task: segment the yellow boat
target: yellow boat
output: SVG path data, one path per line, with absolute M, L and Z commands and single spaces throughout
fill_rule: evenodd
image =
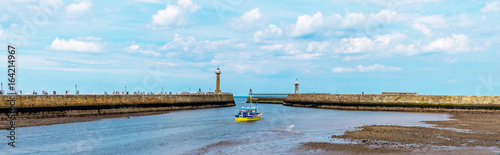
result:
M 262 116 L 262 112 L 258 112 L 257 108 L 254 106 L 248 107 L 244 106 L 237 111 L 236 110 L 235 121 L 255 121 L 260 120 L 261 116 Z
M 249 118 L 237 117 L 236 116 L 235 121 L 245 121 L 246 122 L 251 121 L 255 121 L 260 120 L 260 117 L 254 118 Z
M 252 98 L 252 91 L 250 88 L 250 103 L 247 104 L 249 105 L 244 105 L 243 107 L 236 111 L 235 120 L 236 121 L 244 121 L 246 122 L 251 121 L 255 121 L 260 120 L 261 116 L 262 116 L 262 112 L 259 112 L 255 105 L 251 102 Z

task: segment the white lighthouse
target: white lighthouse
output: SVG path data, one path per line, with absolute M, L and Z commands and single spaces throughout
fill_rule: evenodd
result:
M 295 94 L 299 94 L 299 84 L 298 79 L 296 79 L 295 84 Z

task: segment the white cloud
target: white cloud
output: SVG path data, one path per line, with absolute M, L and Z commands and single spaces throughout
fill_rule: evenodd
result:
M 326 50 L 330 49 L 329 46 L 330 48 L 330 43 L 326 41 L 322 42 L 318 42 L 314 41 L 309 43 L 306 50 L 309 52 L 315 51 L 322 52 L 326 51 Z
M 178 5 L 190 12 L 192 13 L 202 8 L 201 7 L 201 6 L 198 5 L 193 3 L 191 0 L 178 0 Z
M 156 52 L 152 50 L 144 50 L 139 47 L 141 46 L 134 43 L 136 42 L 132 42 L 132 45 L 129 46 L 125 48 L 125 50 L 131 53 L 139 53 L 147 55 L 152 55 L 156 57 L 161 55 L 159 54 L 161 53 Z
M 359 60 L 364 59 L 368 57 L 368 55 L 364 54 L 366 55 L 350 55 L 346 56 L 341 60 L 344 61 L 348 61 Z
M 322 55 L 321 53 L 300 53 L 302 54 L 298 54 L 290 56 L 282 56 L 282 58 L 289 59 L 294 59 L 305 60 L 309 60 L 314 59 Z
M 375 14 L 370 14 L 369 19 L 370 20 L 377 20 L 375 21 L 379 24 L 386 24 L 400 22 L 406 19 L 407 18 L 403 15 L 396 12 L 385 9 L 386 10 L 381 10 L 381 11 Z
M 158 0 L 133 0 L 139 2 L 152 3 L 159 4 L 162 2 Z
M 275 25 L 272 24 L 268 26 L 269 28 L 269 32 L 273 34 L 278 34 L 278 35 L 282 34 L 282 30 Z
M 391 34 L 383 35 L 377 35 L 375 36 L 375 40 L 374 42 L 382 46 L 386 46 L 392 43 L 393 43 L 407 39 L 407 36 L 401 33 L 397 32 L 392 32 Z
M 130 46 L 125 48 L 126 50 L 130 52 L 138 50 L 140 46 L 135 44 L 134 44 L 130 45 Z
M 262 31 L 258 31 L 254 33 L 254 42 L 259 42 L 261 41 L 260 37 L 261 38 L 262 35 L 263 37 L 263 32 Z
M 423 34 L 427 36 L 431 36 L 432 34 L 431 35 L 431 30 L 424 25 L 426 24 L 422 24 L 417 23 L 413 24 L 413 28 L 418 30 L 422 32 Z
M 352 54 L 367 53 L 371 55 L 376 55 L 389 56 L 393 54 L 399 54 L 412 55 L 418 53 L 418 51 L 413 44 L 407 46 L 402 43 L 409 37 L 399 32 L 394 32 L 384 35 L 376 35 L 371 39 L 366 37 L 352 38 L 344 38 L 340 40 L 340 42 L 333 46 L 334 53 L 339 54 Z M 367 57 L 351 57 L 344 59 L 346 61 L 350 60 L 354 60 L 361 59 Z
M 368 66 L 364 66 L 360 65 L 354 68 L 344 67 L 337 67 L 332 69 L 332 70 L 334 73 L 353 72 L 386 72 L 397 71 L 401 71 L 402 69 L 398 67 L 389 66 L 385 66 L 380 64 L 374 64 L 376 65 Z
M 170 26 L 174 25 L 179 26 L 187 24 L 187 19 L 189 18 L 189 14 L 195 12 L 201 8 L 199 5 L 195 4 L 190 0 L 179 0 L 176 5 L 171 4 L 167 4 L 166 8 L 162 10 L 157 11 L 157 13 L 153 15 L 152 16 L 152 25 L 157 26 Z
M 335 73 L 351 72 L 357 71 L 353 68 L 352 68 L 344 67 L 346 68 L 342 67 L 335 67 L 337 68 L 333 68 L 332 71 Z
M 444 28 L 448 27 L 448 24 L 446 24 L 446 19 L 441 15 L 432 15 L 430 16 L 421 16 L 414 19 L 414 22 L 417 23 L 422 23 L 432 28 Z
M 346 12 L 344 16 L 338 14 L 334 14 L 330 16 L 324 16 L 320 11 L 316 12 L 313 16 L 307 15 L 302 15 L 298 17 L 296 23 L 291 25 L 290 36 L 300 36 L 309 35 L 315 33 L 325 32 L 325 36 L 330 30 L 336 31 L 346 29 L 362 29 L 369 25 L 381 26 L 382 25 L 394 23 L 402 21 L 406 18 L 404 15 L 386 9 L 382 10 L 375 14 L 371 13 L 370 15 L 366 16 L 362 12 L 358 13 Z
M 139 50 L 140 53 L 148 55 L 152 55 L 155 56 L 155 57 L 160 55 L 161 54 L 152 50 Z
M 298 17 L 296 23 L 293 27 L 293 29 L 291 33 L 292 36 L 299 36 L 306 35 L 310 34 L 323 27 L 324 18 L 321 13 L 319 11 L 312 16 L 307 15 L 303 15 Z
M 85 0 L 84 1 L 80 1 L 80 3 L 72 3 L 67 6 L 66 5 L 66 10 L 68 14 L 68 16 L 74 16 L 84 14 L 89 12 L 92 5 L 92 2 Z
M 460 52 L 464 52 L 472 50 L 469 46 L 470 40 L 466 35 L 462 34 L 452 34 L 452 37 L 449 37 L 437 39 L 433 41 L 424 47 L 422 48 L 426 51 L 441 51 L 445 52 L 449 54 L 454 54 Z
M 486 7 L 484 7 L 480 9 L 481 11 L 486 13 L 487 12 L 495 12 L 500 10 L 500 1 L 495 1 L 491 2 L 487 2 L 485 6 Z
M 215 41 L 205 41 L 205 43 L 204 48 L 211 49 L 216 49 L 218 47 L 222 45 L 226 45 L 234 41 L 232 40 L 219 40 Z
M 190 51 L 195 46 L 198 44 L 194 37 L 182 37 L 177 34 L 175 34 L 173 41 L 169 42 L 169 43 L 164 45 L 161 49 L 164 50 L 170 50 L 181 49 L 186 52 Z
M 278 44 L 273 44 L 275 45 L 270 45 L 262 46 L 261 48 L 269 51 L 273 51 L 280 50 L 284 48 L 284 45 Z
M 362 53 L 367 51 L 372 50 L 373 46 L 374 46 L 374 42 L 370 39 L 366 37 L 362 37 L 358 38 L 343 38 L 340 42 L 340 47 L 334 48 L 334 53 L 341 54 L 349 54 Z
M 361 25 L 365 23 L 366 20 L 363 14 L 364 13 L 348 13 L 345 15 L 346 16 L 342 18 L 341 25 L 346 28 L 356 27 Z
M 279 36 L 281 35 L 283 31 L 275 25 L 272 24 L 268 26 L 268 28 L 263 31 L 258 31 L 254 33 L 254 42 L 259 42 L 263 39 L 267 39 L 275 36 Z
M 363 3 L 361 4 L 367 3 L 371 3 L 385 7 L 392 8 L 397 8 L 410 7 L 414 7 L 415 5 L 416 4 L 421 3 L 438 2 L 443 0 L 404 0 L 396 1 L 378 0 L 351 0 L 354 2 Z
M 4 30 L 2 26 L 0 24 L 0 40 L 4 40 L 6 37 L 4 35 Z
M 84 41 L 73 39 L 66 40 L 56 37 L 53 41 L 50 47 L 50 49 L 63 51 L 67 51 L 86 52 L 95 53 L 104 51 L 103 50 L 102 47 L 102 45 L 96 42 L 92 41 Z
M 263 18 L 259 8 L 255 8 L 247 12 L 241 16 L 237 18 L 233 18 L 233 20 L 229 24 L 230 28 L 240 31 L 245 31 L 263 24 L 262 19 Z
M 285 46 L 284 50 L 286 54 L 292 55 L 296 55 L 302 53 L 300 49 L 298 44 L 294 43 L 289 43 Z
M 255 8 L 251 10 L 252 11 L 247 12 L 239 18 L 242 22 L 249 23 L 254 22 L 261 19 L 261 15 L 262 16 L 260 12 L 259 8 Z
M 409 56 L 411 56 L 419 53 L 419 50 L 417 49 L 415 44 L 405 45 L 403 44 L 399 44 L 394 47 L 394 53 L 397 53 Z

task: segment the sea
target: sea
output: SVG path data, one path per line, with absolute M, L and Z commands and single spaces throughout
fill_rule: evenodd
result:
M 236 107 L 230 107 L 174 111 L 163 114 L 155 115 L 104 119 L 93 121 L 30 127 L 24 127 L 16 128 L 16 148 L 8 146 L 8 130 L 0 130 L 2 145 L 0 145 L 1 154 L 152 154 L 253 154 L 257 153 L 276 154 L 296 153 L 301 144 L 309 142 L 347 143 L 348 141 L 332 138 L 331 135 L 341 135 L 347 131 L 358 130 L 360 126 L 373 125 L 429 126 L 421 121 L 428 121 L 449 120 L 450 115 L 433 113 L 395 112 L 338 110 L 284 106 L 280 104 L 271 104 L 257 103 L 258 110 L 263 112 L 262 120 L 252 122 L 235 122 L 234 116 L 237 109 L 245 104 L 247 98 L 241 97 L 235 97 Z

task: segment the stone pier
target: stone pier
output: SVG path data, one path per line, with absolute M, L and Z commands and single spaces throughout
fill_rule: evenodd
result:
M 41 118 L 50 117 L 73 116 L 91 115 L 112 114 L 128 113 L 149 112 L 188 109 L 208 108 L 236 106 L 232 94 L 199 94 L 179 95 L 175 95 L 17 95 L 15 107 L 17 112 L 18 118 Z M 0 95 L 0 120 L 7 120 L 7 114 L 11 107 L 8 101 L 6 102 L 10 95 Z
M 405 111 L 440 111 L 485 110 L 500 110 L 500 96 L 472 96 L 450 95 L 429 95 L 407 94 L 289 94 L 284 100 L 284 105 L 293 106 L 327 108 L 353 110 L 382 110 Z

